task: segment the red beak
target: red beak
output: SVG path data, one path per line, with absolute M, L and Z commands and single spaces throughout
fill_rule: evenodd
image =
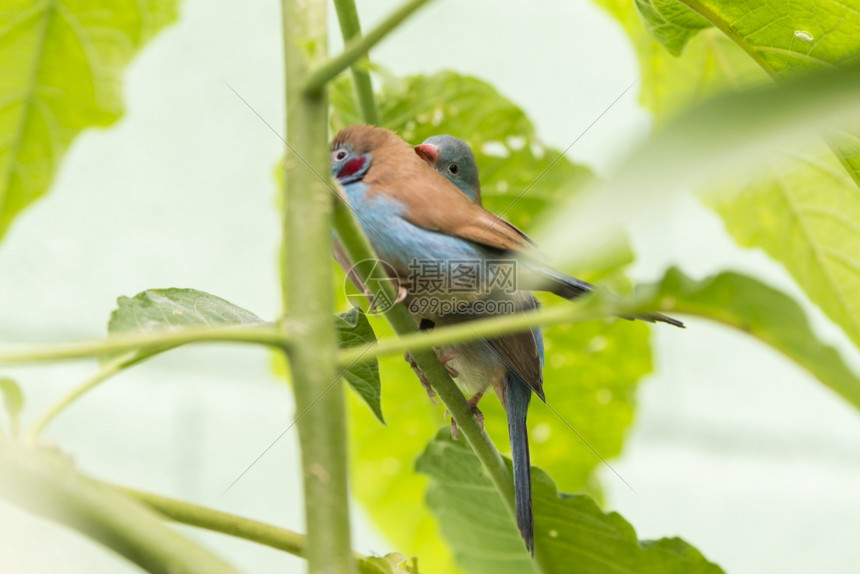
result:
M 414 146 L 415 152 L 432 167 L 435 167 L 438 160 L 438 148 L 436 145 L 424 143 Z

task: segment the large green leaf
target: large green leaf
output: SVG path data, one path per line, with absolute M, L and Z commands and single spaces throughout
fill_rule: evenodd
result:
M 782 262 L 813 301 L 846 332 L 856 345 L 860 345 L 860 221 L 860 194 L 856 185 L 824 146 L 818 146 L 806 154 L 770 154 L 762 158 L 765 168 L 755 178 L 722 185 L 719 190 L 707 195 L 706 202 L 720 214 L 738 244 L 748 247 L 760 247 L 775 259 Z
M 824 384 L 860 409 L 860 378 L 846 364 L 835 348 L 820 342 L 811 328 L 803 310 L 791 297 L 751 277 L 732 272 L 726 272 L 698 281 L 689 278 L 675 268 L 669 270 L 661 281 L 653 286 L 642 287 L 635 296 L 636 303 L 648 309 L 663 308 L 711 319 L 751 335 L 780 352 L 806 370 Z
M 840 0 L 794 0 L 790 2 L 774 2 L 767 0 L 749 0 L 742 2 L 727 0 L 638 0 L 637 5 L 641 8 L 653 4 L 668 6 L 674 4 L 671 13 L 684 15 L 670 19 L 676 27 L 692 31 L 702 28 L 705 20 L 716 26 L 768 71 L 779 73 L 810 69 L 856 61 L 860 47 L 860 11 Z
M 713 28 L 704 30 L 694 37 L 687 37 L 682 57 L 674 57 L 649 33 L 636 6 L 628 0 L 593 0 L 596 4 L 607 10 L 623 27 L 634 46 L 639 63 L 641 78 L 640 102 L 654 114 L 655 124 L 660 125 L 683 109 L 703 99 L 721 92 L 732 91 L 771 82 L 768 75 L 739 47 L 718 30 Z
M 708 195 L 707 203 L 723 217 L 732 236 L 742 246 L 763 248 L 770 256 L 783 264 L 813 301 L 859 345 L 860 341 L 860 252 L 856 214 L 860 211 L 860 198 L 855 185 L 860 173 L 860 146 L 856 137 L 841 131 L 830 138 L 838 142 L 836 158 L 822 145 L 808 149 L 801 155 L 769 154 L 755 177 L 720 185 L 717 191 Z M 632 7 L 608 0 L 600 0 L 622 23 L 639 51 L 643 80 L 643 101 L 661 122 L 696 100 L 722 90 L 744 88 L 762 81 L 763 74 L 750 73 L 751 65 L 781 76 L 856 60 L 860 53 L 860 13 L 837 2 L 813 0 L 786 3 L 706 1 L 690 4 L 720 28 L 709 30 L 687 44 L 682 58 L 672 58 L 657 46 L 637 20 Z M 712 75 L 690 75 L 690 69 L 715 70 Z M 844 167 L 854 182 L 841 174 Z
M 427 499 L 463 567 L 472 574 L 505 574 L 562 573 L 603 574 L 607 572 L 628 572 L 662 574 L 721 573 L 721 569 L 703 557 L 699 551 L 678 538 L 639 541 L 632 526 L 616 513 L 603 513 L 587 495 L 568 495 L 559 493 L 556 485 L 547 473 L 536 467 L 532 468 L 536 550 L 541 570 L 527 552 L 514 523 L 478 459 L 466 444 L 453 441 L 444 429 L 432 440 L 416 463 L 416 469 L 430 477 Z
M 575 194 L 584 183 L 593 179 L 590 171 L 561 157 L 561 152 L 542 145 L 525 113 L 481 80 L 444 71 L 435 75 L 385 80 L 378 100 L 383 124 L 416 144 L 430 136 L 446 132 L 468 141 L 475 151 L 481 173 L 482 195 L 486 206 L 528 230 L 534 216 Z M 549 470 L 565 490 L 601 492 L 591 473 L 601 462 L 566 425 L 571 424 L 604 458 L 618 455 L 633 414 L 635 384 L 652 369 L 647 326 L 621 321 L 550 329 L 546 334 L 548 360 L 545 375 L 548 401 L 564 420 L 536 401 L 530 415 L 534 461 Z M 402 549 L 421 557 L 422 567 L 432 572 L 455 572 L 447 547 L 440 543 L 437 525 L 422 502 L 427 479 L 412 472 L 412 462 L 442 422 L 441 409 L 431 405 L 411 370 L 402 359 L 381 360 L 385 388 L 386 411 L 387 428 L 379 425 L 353 400 L 353 463 L 355 468 L 353 488 L 380 528 Z M 348 77 L 338 80 L 331 93 L 334 129 L 361 121 Z M 488 431 L 502 451 L 509 450 L 504 411 L 493 396 L 481 402 Z M 589 280 L 599 277 L 623 289 L 626 285 L 617 267 L 630 260 L 630 251 L 623 251 L 618 259 L 606 262 L 583 276 Z M 381 322 L 377 332 L 387 328 Z
M 16 215 L 48 190 L 67 148 L 80 131 L 90 126 L 109 126 L 121 116 L 123 109 L 121 89 L 124 70 L 130 60 L 152 36 L 176 18 L 178 0 L 122 0 L 106 3 L 89 0 L 56 0 L 39 2 L 5 2 L 0 9 L 0 114 L 0 239 L 4 235 Z

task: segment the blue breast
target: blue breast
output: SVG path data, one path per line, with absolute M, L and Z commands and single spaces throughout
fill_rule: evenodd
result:
M 378 194 L 368 197 L 366 185 L 362 182 L 357 182 L 344 187 L 351 206 L 355 211 L 368 238 L 379 257 L 399 270 L 406 270 L 413 259 L 435 260 L 456 259 L 476 260 L 492 257 L 488 251 L 459 238 L 417 227 L 403 218 L 407 208 L 402 203 L 388 196 Z

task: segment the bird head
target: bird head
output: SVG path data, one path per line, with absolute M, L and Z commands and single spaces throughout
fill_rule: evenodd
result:
M 479 175 L 475 157 L 469 146 L 458 138 L 448 135 L 432 136 L 414 148 L 415 152 L 426 162 L 452 183 L 471 200 L 477 204 L 481 205 Z
M 355 125 L 342 129 L 334 138 L 331 145 L 331 165 L 332 175 L 342 184 L 348 184 L 363 179 L 370 167 L 373 153 L 387 146 L 403 143 L 398 136 L 389 130 L 367 125 Z
M 331 167 L 332 175 L 343 185 L 349 184 L 362 179 L 369 168 L 371 161 L 371 154 L 367 153 L 359 155 L 354 152 L 351 144 L 345 143 L 332 150 L 331 157 Z

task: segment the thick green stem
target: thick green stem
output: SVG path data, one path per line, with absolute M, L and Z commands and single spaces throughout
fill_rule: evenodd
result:
M 373 92 L 370 75 L 366 68 L 370 64 L 366 54 L 351 67 L 357 97 L 364 121 L 369 124 L 379 125 L 379 114 Z M 345 45 L 348 45 L 350 41 L 361 36 L 360 24 L 357 9 L 354 0 L 335 0 L 335 6 L 342 35 Z
M 304 89 L 307 94 L 317 94 L 337 75 L 354 64 L 367 54 L 369 50 L 407 18 L 430 0 L 410 0 L 390 15 L 366 35 L 351 42 L 345 47 L 342 53 L 314 69 L 312 73 L 305 79 Z
M 218 328 L 191 328 L 174 331 L 153 332 L 116 335 L 106 339 L 23 346 L 0 352 L 0 364 L 9 364 L 74 359 L 136 350 L 149 351 L 166 347 L 171 348 L 190 343 L 217 342 L 233 342 L 250 343 L 281 347 L 290 345 L 291 335 L 273 326 L 263 326 L 243 327 L 231 326 Z
M 287 136 L 290 146 L 284 165 L 283 253 L 286 259 L 282 287 L 287 323 L 297 336 L 289 356 L 297 411 L 304 413 L 298 423 L 302 462 L 308 543 L 306 551 L 309 571 L 313 574 L 347 574 L 358 570 L 351 551 L 347 478 L 346 418 L 342 384 L 334 384 L 337 377 L 335 362 L 337 343 L 332 317 L 334 305 L 330 259 L 330 223 L 333 198 L 327 183 L 318 174 L 329 174 L 328 136 L 328 101 L 323 89 L 309 93 L 302 90 L 311 67 L 318 65 L 326 58 L 326 0 L 282 0 L 286 86 Z

